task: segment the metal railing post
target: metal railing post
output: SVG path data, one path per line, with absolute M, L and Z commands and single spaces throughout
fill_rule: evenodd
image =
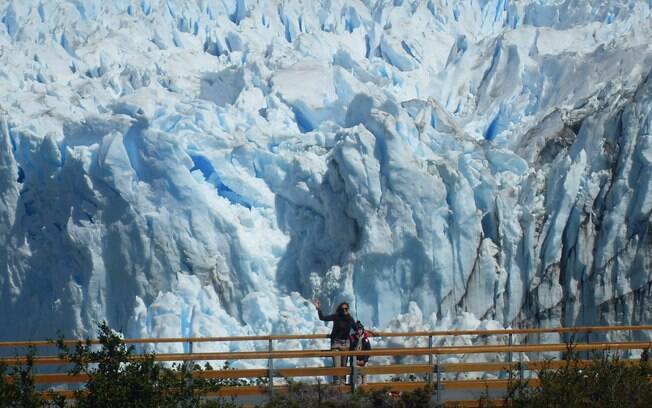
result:
M 186 385 L 191 388 L 192 380 L 192 373 L 194 364 L 194 360 L 190 359 L 192 360 L 188 360 L 185 367 L 185 371 L 189 374 L 188 378 L 186 380 Z M 191 354 L 193 353 L 193 343 L 192 341 L 188 341 L 188 353 Z
M 438 354 L 435 355 L 435 359 L 436 377 L 437 383 L 436 387 L 437 393 L 436 399 L 438 404 L 441 403 L 441 397 L 442 387 L 443 389 L 441 382 L 441 368 Z
M 350 357 L 351 363 L 351 392 L 355 392 L 356 388 L 357 374 L 358 369 L 357 368 L 356 359 L 352 356 Z M 347 357 L 348 361 L 349 357 Z
M 194 342 L 190 341 L 188 343 L 188 350 L 189 354 L 193 355 L 193 343 Z M 188 364 L 192 369 L 192 367 L 194 364 L 194 360 L 190 360 L 189 359 Z
M 520 352 L 519 355 L 519 372 L 520 380 L 523 381 L 524 377 L 524 371 L 523 356 L 523 352 Z
M 586 345 L 591 344 L 590 337 L 591 332 L 592 331 L 588 330 L 586 332 Z M 590 350 L 586 350 L 585 357 L 587 359 L 591 359 L 592 356 L 590 355 L 592 354 Z
M 431 368 L 427 375 L 427 381 L 430 385 L 432 382 L 432 373 L 433 357 L 432 353 L 433 341 L 433 336 L 429 334 L 428 341 L 429 354 L 428 357 L 428 363 Z
M 511 348 L 513 345 L 513 334 L 509 332 L 508 340 L 508 344 L 509 348 L 507 356 L 508 368 L 507 373 L 506 373 L 511 380 L 512 375 L 513 365 L 513 353 Z
M 510 333 L 508 339 L 508 344 L 510 348 L 508 352 L 508 356 L 507 357 L 508 363 L 512 364 L 512 352 L 511 348 L 513 344 L 513 335 L 514 334 Z
M 269 355 L 268 364 L 268 385 L 270 396 L 272 396 L 274 392 L 274 367 L 272 354 L 271 354 L 273 350 L 273 342 L 271 336 L 268 340 L 268 351 Z

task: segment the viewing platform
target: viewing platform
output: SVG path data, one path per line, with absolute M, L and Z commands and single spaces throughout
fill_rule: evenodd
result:
M 618 356 L 625 364 L 638 364 L 640 351 L 652 349 L 652 326 L 598 326 L 592 327 L 485 330 L 438 331 L 403 333 L 383 332 L 375 333 L 374 339 L 403 338 L 408 343 L 424 345 L 415 347 L 406 346 L 376 347 L 368 351 L 330 351 L 327 334 L 302 334 L 226 337 L 124 339 L 124 343 L 142 348 L 146 345 L 170 343 L 184 344 L 185 353 L 156 353 L 155 360 L 161 362 L 223 362 L 254 361 L 258 368 L 212 369 L 194 373 L 198 378 L 259 380 L 264 385 L 225 386 L 207 396 L 212 397 L 235 397 L 237 402 L 260 401 L 272 394 L 288 392 L 287 380 L 317 384 L 344 392 L 381 389 L 396 393 L 411 391 L 431 385 L 434 400 L 453 406 L 477 406 L 480 397 L 488 396 L 494 405 L 502 405 L 502 396 L 512 380 L 516 378 L 526 381 L 529 386 L 538 386 L 537 370 L 556 369 L 568 363 L 560 358 L 567 350 L 577 352 L 583 358 L 575 361 L 581 365 L 590 365 L 589 355 L 595 352 Z M 68 361 L 50 353 L 54 346 L 52 341 L 0 342 L 0 351 L 4 356 L 13 355 L 17 357 L 0 357 L 0 364 L 11 366 L 26 363 L 25 352 L 29 346 L 36 348 L 34 381 L 45 390 L 55 388 L 55 392 L 68 398 L 88 380 L 87 375 L 66 375 Z M 351 366 L 334 369 L 326 359 L 319 365 L 304 366 L 295 362 L 302 359 L 370 355 L 369 364 L 363 367 Z M 193 350 L 227 342 L 251 342 L 256 345 L 254 351 L 209 352 Z M 374 381 L 364 384 L 348 381 L 346 385 L 327 385 L 330 381 L 329 376 L 346 376 L 356 378 L 364 373 Z M 305 349 L 289 349 L 282 342 L 308 340 L 313 344 L 323 340 L 323 348 Z M 437 345 L 437 340 L 444 338 L 452 344 L 462 336 L 474 345 Z M 560 342 L 542 342 L 540 338 L 557 334 Z M 635 340 L 621 341 L 606 341 L 607 335 L 618 336 Z M 81 340 L 64 340 L 65 345 L 75 345 Z M 134 354 L 133 360 L 141 359 L 144 354 Z M 288 366 L 288 359 L 293 359 L 295 366 Z M 95 339 L 90 344 L 100 344 Z

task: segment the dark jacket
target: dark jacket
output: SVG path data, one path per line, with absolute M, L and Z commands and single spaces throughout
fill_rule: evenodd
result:
M 331 341 L 336 340 L 349 340 L 349 334 L 351 330 L 355 330 L 355 321 L 350 315 L 336 314 L 324 315 L 318 308 L 318 315 L 320 320 L 325 321 L 333 321 L 333 326 L 332 331 L 330 335 Z
M 364 351 L 371 349 L 370 341 L 368 337 L 366 330 L 363 335 L 360 337 L 355 333 L 350 336 L 350 350 L 356 350 L 359 342 L 361 342 L 361 350 Z M 366 356 L 356 356 L 356 360 L 361 361 L 368 362 L 370 356 L 364 355 Z

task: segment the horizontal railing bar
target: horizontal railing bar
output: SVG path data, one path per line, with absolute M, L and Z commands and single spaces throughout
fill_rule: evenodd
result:
M 621 331 L 637 331 L 652 330 L 652 325 L 630 326 L 595 326 L 550 328 L 516 329 L 476 330 L 436 331 L 423 331 L 406 333 L 384 332 L 375 332 L 376 337 L 424 337 L 477 335 L 479 336 L 521 334 L 566 333 L 598 332 Z M 328 339 L 328 334 L 297 334 L 295 335 L 238 336 L 221 337 L 162 338 L 136 339 L 128 339 L 122 340 L 127 344 L 184 343 L 191 342 L 195 343 L 208 342 L 264 341 Z M 27 347 L 31 345 L 35 347 L 48 346 L 53 346 L 53 341 L 43 340 L 36 341 L 16 341 L 0 342 L 0 347 Z M 62 340 L 67 345 L 73 345 L 81 342 L 86 344 L 86 340 Z M 99 344 L 98 340 L 91 340 L 89 344 Z
M 478 380 L 443 380 L 439 386 L 444 390 L 461 390 L 484 389 L 506 389 L 510 383 L 510 379 L 480 379 Z M 267 393 L 269 388 L 265 386 L 229 386 L 221 388 L 217 391 L 207 393 L 206 396 L 234 396 L 257 395 L 263 395 Z M 393 391 L 412 391 L 423 388 L 427 384 L 423 382 L 382 382 L 378 383 L 368 383 L 358 386 L 362 389 L 367 390 L 378 390 L 387 389 Z M 51 394 L 64 396 L 67 400 L 74 397 L 74 392 L 66 390 L 42 392 L 39 394 L 45 398 L 49 398 Z M 346 392 L 350 391 L 350 387 L 346 385 L 321 385 L 330 389 L 335 388 L 341 392 Z M 540 385 L 540 381 L 537 377 L 525 380 L 530 387 L 535 387 Z M 289 387 L 285 386 L 274 386 L 274 393 L 287 393 Z M 652 376 L 647 380 L 652 382 Z
M 39 374 L 33 375 L 35 385 L 36 384 L 58 384 L 81 383 L 89 381 L 89 376 L 85 374 L 67 375 L 69 374 L 56 373 L 58 374 Z
M 454 346 L 442 348 L 433 348 L 432 354 L 469 354 L 488 353 L 525 352 L 563 352 L 569 350 L 569 346 L 564 343 L 552 343 L 550 344 L 510 345 L 495 345 L 473 346 Z M 570 350 L 579 351 L 629 349 L 643 349 L 652 348 L 652 342 L 615 342 L 611 343 L 574 344 Z
M 399 364 L 395 365 L 374 365 L 357 368 L 361 374 L 377 375 L 386 374 L 419 374 L 432 372 L 433 366 L 426 364 Z M 519 363 L 487 362 L 475 362 L 471 363 L 446 363 L 440 365 L 443 372 L 481 372 L 504 371 L 517 368 Z M 329 376 L 334 375 L 342 376 L 350 374 L 350 368 L 346 367 L 335 368 L 331 367 L 298 367 L 293 368 L 283 368 L 274 370 L 275 377 Z M 239 369 L 198 371 L 193 373 L 193 377 L 200 378 L 217 379 L 252 378 L 267 377 L 268 369 L 260 369 Z M 537 360 L 523 363 L 525 370 L 556 369 L 569 365 L 576 365 L 580 367 L 590 366 L 594 360 Z M 34 380 L 36 384 L 77 383 L 86 382 L 89 377 L 85 374 L 72 375 L 58 373 L 54 374 L 34 374 Z M 640 364 L 639 360 L 620 360 L 620 364 L 633 365 Z
M 156 360 L 164 361 L 201 360 L 229 360 L 302 358 L 321 357 L 354 356 L 411 356 L 435 354 L 470 354 L 508 352 L 556 352 L 568 350 L 568 345 L 564 343 L 554 343 L 552 344 L 508 345 L 454 346 L 429 348 L 425 347 L 415 348 L 380 348 L 364 351 L 301 350 L 245 352 L 226 352 L 181 354 L 160 354 L 155 356 Z M 602 343 L 578 344 L 573 346 L 573 350 L 582 351 L 601 349 L 641 349 L 652 348 L 652 342 L 616 342 L 612 343 Z
M 519 362 L 506 363 L 508 362 L 475 362 L 471 363 L 464 362 L 460 363 L 447 363 L 441 364 L 442 372 L 492 372 L 505 371 L 518 368 Z M 592 360 L 539 360 L 535 361 L 522 362 L 524 370 L 528 371 L 544 369 L 557 369 L 563 367 L 576 365 L 579 367 L 587 367 L 595 362 Z M 632 359 L 623 359 L 618 362 L 625 365 L 635 365 L 640 364 L 640 360 Z M 392 367 L 390 366 L 379 366 L 382 367 Z M 362 371 L 366 371 L 365 367 Z
M 244 387 L 226 387 L 222 388 L 217 391 L 207 393 L 206 396 L 210 397 L 221 396 L 219 397 L 232 396 L 261 395 L 269 393 L 269 388 L 260 386 L 244 386 Z M 343 393 L 350 392 L 350 385 L 340 385 L 322 384 L 320 386 L 326 389 L 333 390 Z M 287 394 L 289 390 L 289 386 L 282 385 L 280 386 L 274 386 L 274 395 L 283 394 Z M 239 389 L 243 388 L 243 390 Z
M 489 335 L 529 334 L 554 333 L 602 332 L 607 331 L 635 331 L 652 330 L 652 325 L 643 325 L 639 326 L 597 326 L 575 327 L 545 328 L 523 329 L 506 329 L 484 330 L 467 330 L 445 331 L 426 331 L 407 333 L 380 332 L 374 333 L 379 337 L 406 337 L 451 336 L 474 335 L 484 336 Z
M 441 385 L 442 389 L 451 390 L 488 389 L 505 389 L 508 387 L 510 380 L 498 379 L 487 379 L 483 380 L 443 380 Z M 263 395 L 267 393 L 268 389 L 262 386 L 228 386 L 214 392 L 210 392 L 205 396 L 234 396 L 257 395 Z M 366 390 L 373 390 L 386 389 L 394 391 L 411 391 L 423 388 L 426 384 L 423 382 L 396 382 L 388 383 L 369 383 L 359 386 Z M 63 391 L 52 391 L 52 393 L 64 396 L 67 400 L 75 397 L 72 391 L 65 390 Z M 338 386 L 328 385 L 323 385 L 324 387 L 333 388 L 337 387 L 340 392 L 348 392 L 350 387 L 343 385 Z M 527 380 L 529 386 L 538 386 L 540 383 L 539 379 L 534 378 Z M 275 392 L 287 393 L 288 389 L 287 386 L 275 386 Z M 41 394 L 48 397 L 49 392 Z
M 376 375 L 385 374 L 415 374 L 428 373 L 433 371 L 433 366 L 426 364 L 408 364 L 404 365 L 370 365 L 358 368 L 359 373 L 362 374 Z
M 453 380 L 444 382 L 446 389 L 463 389 L 506 388 L 509 380 Z M 211 397 L 262 395 L 268 393 L 269 388 L 265 386 L 231 386 L 227 387 L 223 387 L 216 391 L 207 393 L 206 396 Z M 412 391 L 418 389 L 424 388 L 425 382 L 385 382 L 383 383 L 369 383 L 358 386 L 362 389 L 369 390 L 376 390 L 387 389 L 393 391 Z M 335 388 L 341 392 L 350 392 L 350 386 L 346 385 L 321 385 L 325 388 L 331 389 Z M 67 391 L 53 391 L 53 393 L 61 395 L 68 399 L 74 398 L 74 392 L 65 390 Z M 287 393 L 289 387 L 285 386 L 274 386 L 274 393 Z M 40 395 L 47 397 L 49 393 L 45 392 Z
M 291 368 L 275 369 L 274 372 L 276 377 L 294 377 L 317 376 L 334 376 L 332 375 L 341 376 L 348 375 L 351 371 L 349 367 L 303 367 L 301 368 Z
M 304 335 L 270 336 L 240 336 L 218 337 L 202 337 L 180 338 L 143 338 L 123 339 L 124 344 L 147 344 L 170 343 L 184 343 L 191 342 L 195 343 L 208 342 L 228 342 L 251 341 L 285 340 L 300 339 L 329 339 L 329 334 L 306 334 Z M 27 347 L 31 346 L 38 347 L 56 346 L 55 340 L 39 340 L 37 341 L 18 341 L 0 342 L 0 347 Z M 68 339 L 62 342 L 66 345 L 87 344 L 96 345 L 100 344 L 99 340 L 80 340 Z
M 417 381 L 407 381 L 403 382 L 397 382 L 385 383 L 381 382 L 369 383 L 359 385 L 359 388 L 366 390 L 381 390 L 385 388 L 391 391 L 413 391 L 417 389 L 423 389 L 426 383 Z
M 471 363 L 464 362 L 460 363 L 447 363 L 441 364 L 441 370 L 444 372 L 484 372 L 505 371 L 517 367 L 518 363 L 496 362 L 475 362 Z
M 213 379 L 261 378 L 268 375 L 268 369 L 235 369 L 231 370 L 214 370 L 198 371 L 193 373 L 193 377 L 198 378 Z M 335 375 L 342 376 L 350 373 L 350 369 L 346 367 L 337 368 L 329 367 L 308 367 L 304 368 L 287 368 L 274 370 L 275 377 L 291 377 L 314 376 L 328 376 Z M 85 374 L 80 374 L 72 375 L 60 373 L 54 374 L 37 374 L 33 375 L 35 384 L 54 384 L 83 383 L 88 381 L 89 376 Z M 7 377 L 7 380 L 11 381 L 11 377 Z
M 488 379 L 484 380 L 450 380 L 442 381 L 443 390 L 456 390 L 483 389 L 487 388 L 492 389 L 506 389 L 511 380 L 493 379 Z M 393 391 L 411 391 L 424 388 L 427 383 L 421 382 L 382 382 L 378 383 L 368 383 L 358 386 L 363 390 L 372 390 L 387 389 Z M 226 396 L 227 395 L 243 395 L 238 392 L 238 387 L 226 387 L 217 391 L 216 395 Z M 257 390 L 262 394 L 266 393 L 267 389 L 259 387 L 251 387 L 244 392 L 254 392 Z M 535 386 L 539 385 L 539 379 L 529 379 L 527 381 L 529 386 Z M 349 391 L 351 387 L 345 386 L 339 386 L 341 391 Z M 275 391 L 279 390 L 288 389 L 284 386 L 275 387 Z
M 33 363 L 35 366 L 42 365 L 61 365 L 72 364 L 68 362 L 68 361 L 57 356 L 42 356 L 33 358 Z M 8 366 L 23 365 L 27 363 L 27 357 L 22 357 L 4 358 L 0 358 L 0 364 L 6 365 Z
M 147 344 L 170 343 L 184 343 L 191 342 L 195 343 L 208 342 L 229 342 L 252 341 L 285 340 L 303 339 L 307 340 L 314 339 L 329 339 L 329 334 L 300 334 L 297 335 L 249 336 L 201 337 L 179 338 L 143 338 L 123 339 L 124 344 Z M 31 346 L 38 347 L 56 346 L 55 340 L 39 340 L 37 341 L 16 341 L 0 342 L 0 347 L 27 347 Z M 69 346 L 79 344 L 77 343 L 96 345 L 100 344 L 99 340 L 82 340 L 66 339 L 62 343 Z
M 489 379 L 487 380 L 451 380 L 443 381 L 443 389 L 447 389 L 451 390 L 456 389 L 460 390 L 477 389 L 506 389 L 510 380 L 497 380 Z M 368 383 L 359 385 L 359 388 L 366 390 L 378 390 L 387 389 L 393 391 L 411 391 L 424 388 L 427 383 L 421 382 L 382 382 L 378 383 Z M 267 392 L 267 388 L 251 386 L 245 387 L 226 387 L 221 389 L 216 392 L 207 394 L 210 396 L 228 396 L 251 395 L 262 395 Z M 278 386 L 274 388 L 274 392 L 281 391 L 287 392 L 287 386 Z M 537 386 L 539 383 L 538 379 L 530 379 L 527 383 L 531 386 Z M 350 391 L 350 387 L 341 385 L 336 387 L 341 391 L 346 392 Z M 335 387 L 337 386 L 325 385 L 323 387 Z
M 554 343 L 550 344 L 504 345 L 480 345 L 436 347 L 431 349 L 426 347 L 414 348 L 381 348 L 364 351 L 296 350 L 274 351 L 215 352 L 197 353 L 178 353 L 158 354 L 154 357 L 156 361 L 200 361 L 223 360 L 246 360 L 273 359 L 327 357 L 348 356 L 408 356 L 433 355 L 475 354 L 488 353 L 525 352 L 563 352 L 569 350 L 569 346 L 564 343 Z M 638 349 L 647 349 L 652 348 L 652 342 L 615 342 L 607 343 L 574 344 L 571 350 L 578 351 Z M 49 364 L 64 364 L 68 362 L 58 357 L 49 356 L 45 357 L 33 357 L 34 365 Z M 25 356 L 14 358 L 0 359 L 0 363 L 8 365 L 24 364 L 26 360 Z M 143 356 L 132 356 L 133 361 L 139 360 Z
M 350 373 L 349 367 L 301 367 L 299 368 L 282 368 L 273 370 L 275 377 L 291 377 L 314 376 L 328 376 L 335 375 L 342 376 Z M 193 376 L 200 378 L 255 378 L 268 376 L 268 369 L 234 369 L 232 370 L 216 370 L 204 371 L 193 373 Z
M 448 380 L 442 381 L 442 390 L 458 390 L 481 389 L 506 389 L 510 383 L 510 380 L 506 379 L 485 379 L 481 380 Z M 540 381 L 536 377 L 531 379 L 527 379 L 528 386 L 535 387 L 539 385 Z
M 240 387 L 225 387 L 221 388 L 217 391 L 209 392 L 205 395 L 208 397 L 232 397 L 241 396 L 264 395 L 269 392 L 269 387 L 265 386 L 244 386 Z M 281 386 L 274 386 L 274 393 L 287 393 L 287 387 Z
M 0 347 L 47 347 L 47 346 L 56 347 L 56 345 L 53 341 L 43 340 L 39 340 L 35 341 L 10 341 L 0 342 Z M 66 340 L 67 343 L 72 344 L 78 342 L 78 340 Z

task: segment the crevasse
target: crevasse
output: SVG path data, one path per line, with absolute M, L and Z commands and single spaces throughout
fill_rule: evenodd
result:
M 642 0 L 595 2 L 565 1 L 376 1 L 284 2 L 147 0 L 103 2 L 25 0 L 0 3 L 0 323 L 3 339 L 48 338 L 60 330 L 71 336 L 92 335 L 95 321 L 104 319 L 130 336 L 197 336 L 326 331 L 308 300 L 318 297 L 327 308 L 343 300 L 350 301 L 358 318 L 373 326 L 395 330 L 426 328 L 650 323 L 652 185 L 650 3 Z

